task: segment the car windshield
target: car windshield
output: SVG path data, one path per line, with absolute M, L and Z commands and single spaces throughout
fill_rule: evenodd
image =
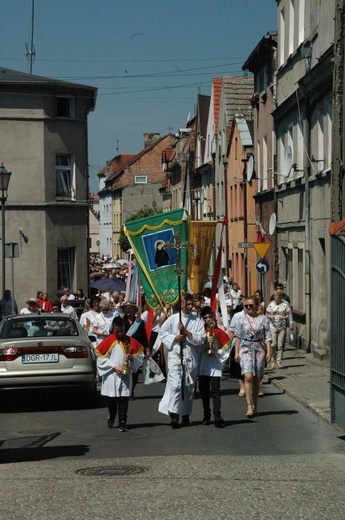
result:
M 30 315 L 21 317 L 11 318 L 3 321 L 0 334 L 1 339 L 28 337 L 62 336 L 78 336 L 78 330 L 74 320 L 67 316 L 60 315 L 46 314 L 47 315 L 31 317 Z

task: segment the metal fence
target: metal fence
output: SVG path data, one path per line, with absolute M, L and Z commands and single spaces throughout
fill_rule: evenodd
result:
M 331 420 L 345 429 L 345 327 L 345 314 L 344 310 L 345 298 L 345 237 L 341 236 L 331 236 L 331 335 L 331 357 L 330 361 L 331 371 Z

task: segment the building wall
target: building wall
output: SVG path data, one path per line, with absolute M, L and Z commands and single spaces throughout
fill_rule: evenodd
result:
M 147 184 L 141 184 L 141 186 L 147 186 L 153 183 L 161 182 L 165 179 L 162 169 L 162 154 L 165 149 L 175 142 L 175 137 L 171 134 L 169 134 L 158 141 L 149 149 L 127 167 L 124 170 L 124 174 L 121 175 L 118 181 L 116 181 L 116 189 L 121 187 L 125 188 L 136 185 L 136 176 L 147 176 Z
M 311 276 L 312 308 L 311 331 L 311 350 L 319 349 L 323 349 L 329 352 L 330 348 L 330 333 L 331 283 L 330 279 L 331 267 L 330 239 L 328 231 L 328 227 L 331 220 L 330 216 L 331 200 L 330 178 L 329 174 L 324 175 L 320 174 L 312 181 L 311 198 L 311 230 L 310 234 L 311 242 Z
M 276 71 L 276 43 L 277 37 L 276 33 L 272 33 L 262 39 L 246 63 L 249 68 L 254 74 L 255 93 L 257 94 L 257 101 L 254 107 L 254 167 L 253 178 L 256 178 L 255 184 L 257 193 L 255 197 L 256 205 L 256 219 L 261 227 L 260 231 L 264 237 L 264 242 L 271 244 L 265 256 L 270 266 L 268 272 L 262 275 L 256 271 L 256 279 L 257 287 L 263 291 L 263 295 L 265 302 L 273 292 L 277 269 L 276 262 L 276 234 L 270 232 L 270 224 L 272 215 L 277 213 L 274 189 L 276 182 L 275 164 L 276 154 L 276 143 L 274 131 L 274 121 L 272 115 L 276 96 L 274 79 Z
M 61 82 L 54 93 L 47 92 L 45 84 L 38 81 L 34 88 L 34 95 L 0 96 L 0 125 L 1 161 L 12 174 L 10 181 L 6 206 L 6 243 L 12 242 L 19 243 L 20 257 L 13 260 L 15 277 L 14 281 L 15 297 L 20 308 L 24 306 L 25 299 L 36 296 L 37 290 L 47 291 L 53 300 L 60 294 L 63 288 L 58 286 L 58 268 L 57 264 L 58 250 L 69 248 L 75 252 L 71 288 L 74 292 L 79 286 L 87 293 L 88 281 L 88 203 L 86 199 L 87 181 L 87 147 L 86 143 L 87 121 L 86 101 L 75 99 L 75 119 L 58 119 L 53 112 L 56 95 L 65 92 L 65 86 Z M 55 156 L 60 153 L 72 154 L 74 158 L 75 188 L 75 200 L 60 200 L 56 195 L 56 175 Z M 12 283 L 11 260 L 6 259 L 6 287 L 11 288 Z M 77 95 L 70 83 L 66 92 Z M 23 88 L 23 93 L 27 94 L 27 88 L 16 85 L 17 91 Z
M 116 258 L 117 254 L 121 259 L 123 255 L 120 247 L 119 242 L 123 220 L 122 210 L 123 204 L 122 198 L 121 196 L 121 192 L 114 192 L 113 195 L 113 257 Z
M 123 221 L 124 222 L 132 215 L 144 207 L 154 209 L 154 203 L 157 203 L 157 212 L 161 212 L 163 208 L 162 203 L 162 197 L 160 191 L 161 183 L 150 183 L 149 188 L 145 185 L 138 185 L 126 188 L 122 193 L 122 201 L 123 209 L 122 213 Z
M 288 27 L 283 37 L 279 33 L 278 48 L 280 59 L 277 77 L 277 107 L 274 112 L 277 137 L 278 172 L 282 174 L 278 179 L 277 200 L 278 222 L 278 256 L 279 278 L 286 281 L 286 291 L 292 299 L 299 344 L 305 349 L 315 351 L 318 347 L 327 351 L 329 346 L 329 319 L 327 302 L 329 298 L 330 284 L 329 242 L 326 231 L 330 220 L 331 132 L 332 120 L 332 60 L 334 32 L 335 1 L 323 2 L 319 0 L 304 3 L 299 0 L 292 2 L 283 0 L 278 3 L 278 32 L 283 8 Z M 299 16 L 303 21 L 303 39 L 298 39 L 296 32 L 300 25 Z M 288 53 L 287 39 L 291 37 L 294 28 L 293 47 Z M 290 11 L 294 5 L 294 23 L 289 23 Z M 293 165 L 288 176 L 289 164 Z
M 162 153 L 175 142 L 175 137 L 171 134 L 159 139 L 155 139 L 155 142 L 149 148 L 144 150 L 139 158 L 133 161 L 120 172 L 113 182 L 109 181 L 107 186 L 109 191 L 104 197 L 104 206 L 103 211 L 108 211 L 108 204 L 110 204 L 111 222 L 104 216 L 104 229 L 103 234 L 104 240 L 109 241 L 110 236 L 111 248 L 109 252 L 114 256 L 118 255 L 122 258 L 123 254 L 120 248 L 119 241 L 122 226 L 129 217 L 145 207 L 153 208 L 156 203 L 157 211 L 163 211 L 163 197 L 160 190 L 163 181 L 166 177 L 166 173 L 162 170 Z M 144 179 L 148 182 L 137 182 Z M 158 134 L 151 134 L 157 137 Z
M 236 124 L 233 129 L 233 134 L 230 141 L 227 169 L 227 213 L 229 221 L 228 231 L 229 255 L 229 259 L 231 262 L 231 269 L 230 273 L 234 279 L 240 286 L 243 294 L 251 294 L 257 289 L 256 276 L 256 255 L 253 248 L 242 248 L 237 245 L 242 242 L 256 242 L 255 213 L 255 202 L 253 196 L 255 192 L 254 182 L 247 183 L 246 178 L 246 163 L 241 160 L 247 160 L 247 151 L 241 141 L 241 135 Z
M 113 216 L 112 201 L 112 196 L 110 192 L 105 192 L 107 193 L 101 195 L 99 200 L 100 214 L 102 217 L 100 221 L 99 238 L 100 236 L 100 255 L 112 255 L 113 241 L 113 224 L 112 220 Z
M 95 214 L 90 207 L 89 212 L 89 231 L 90 247 L 89 252 L 92 253 L 98 253 L 99 251 L 99 247 L 97 242 L 99 241 L 99 220 Z M 94 204 L 94 210 L 98 210 L 98 204 Z

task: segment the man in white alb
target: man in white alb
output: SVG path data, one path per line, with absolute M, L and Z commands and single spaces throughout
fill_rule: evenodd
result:
M 188 426 L 190 423 L 189 419 L 192 409 L 195 385 L 197 377 L 197 348 L 202 349 L 206 338 L 205 330 L 203 321 L 192 313 L 193 307 L 193 296 L 189 294 L 181 294 L 181 322 L 179 313 L 174 314 L 163 323 L 159 332 L 159 336 L 162 342 L 168 349 L 168 375 L 167 382 L 164 394 L 158 408 L 159 412 L 169 415 L 171 419 L 171 425 L 174 429 L 179 427 L 179 416 L 182 416 L 182 426 Z M 183 362 L 181 365 L 181 345 L 183 354 Z

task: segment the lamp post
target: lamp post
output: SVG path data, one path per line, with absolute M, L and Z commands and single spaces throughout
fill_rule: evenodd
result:
M 1 203 L 2 225 L 2 285 L 2 298 L 5 299 L 6 279 L 5 281 L 6 276 L 5 269 L 5 205 L 7 198 L 7 192 L 10 179 L 11 175 L 11 172 L 7 171 L 3 164 L 1 164 L 0 169 L 0 195 Z M 3 309 L 1 309 L 3 315 Z

